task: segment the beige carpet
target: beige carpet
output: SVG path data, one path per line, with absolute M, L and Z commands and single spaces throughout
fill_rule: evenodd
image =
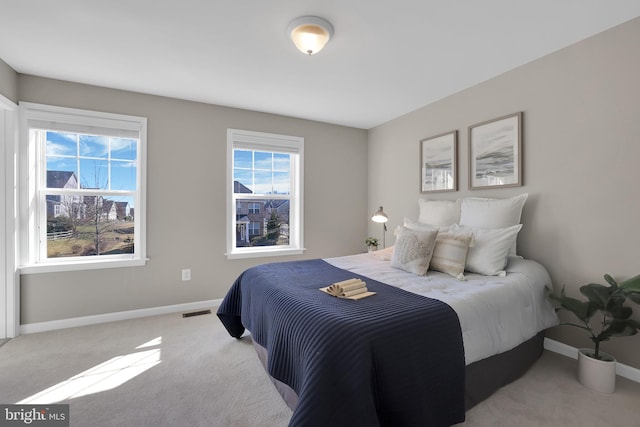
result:
M 21 336 L 0 347 L 0 403 L 31 402 L 70 403 L 71 426 L 80 427 L 127 426 L 200 426 L 269 427 L 286 426 L 291 414 L 259 364 L 249 338 L 236 340 L 228 336 L 214 315 L 199 316 L 185 319 L 175 314 Z M 575 379 L 575 361 L 546 351 L 542 358 L 523 378 L 500 390 L 490 398 L 467 413 L 467 421 L 459 426 L 532 426 L 621 427 L 640 426 L 640 384 L 619 378 L 617 393 L 606 395 L 585 389 Z

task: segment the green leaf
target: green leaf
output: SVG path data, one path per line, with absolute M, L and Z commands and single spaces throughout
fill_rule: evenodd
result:
M 580 292 L 589 299 L 589 301 L 599 309 L 605 311 L 607 302 L 612 293 L 612 288 L 600 284 L 596 284 L 592 283 L 592 284 L 585 285 L 580 287 Z
M 583 321 L 587 321 L 596 310 L 595 308 L 591 306 L 589 302 L 584 302 L 564 295 L 564 287 L 560 296 L 553 294 L 549 293 L 549 298 L 559 303 L 562 308 L 571 312 L 577 317 Z
M 636 322 L 631 322 L 627 320 L 623 320 L 619 321 L 614 321 L 610 323 L 608 327 L 603 330 L 596 338 L 598 340 L 603 341 L 607 340 L 611 337 L 618 337 L 629 336 L 637 334 Z
M 633 313 L 632 307 L 624 306 L 625 298 L 623 297 L 618 297 L 610 300 L 607 308 L 607 312 L 616 320 L 624 320 L 630 318 Z
M 610 275 L 605 273 L 604 278 L 614 289 L 618 289 L 618 285 L 614 278 Z
M 640 275 L 637 275 L 624 281 L 619 284 L 619 287 L 623 289 L 626 293 L 640 293 Z

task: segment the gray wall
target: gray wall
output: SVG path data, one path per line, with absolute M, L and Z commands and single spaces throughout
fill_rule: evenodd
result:
M 604 272 L 622 280 L 640 272 L 640 169 L 638 165 L 640 152 L 640 18 L 622 25 L 370 130 L 369 135 L 369 211 L 382 204 L 390 218 L 390 230 L 402 222 L 404 215 L 417 219 L 419 198 L 452 199 L 468 196 L 505 198 L 523 192 L 530 193 L 523 215 L 524 226 L 519 237 L 519 252 L 526 257 L 537 260 L 547 267 L 557 288 L 565 284 L 569 293 L 577 296 L 580 285 L 592 282 L 603 283 Z M 524 187 L 496 190 L 468 190 L 468 125 L 518 111 L 524 111 Z M 455 129 L 459 131 L 459 192 L 419 194 L 419 140 Z M 640 335 L 615 339 L 603 345 L 603 350 L 612 353 L 620 362 L 640 368 Z M 592 347 L 582 330 L 565 326 L 549 331 L 549 337 L 576 347 Z M 380 228 L 370 223 L 369 232 L 380 235 Z M 635 305 L 636 318 L 640 319 L 640 307 Z
M 17 103 L 18 99 L 17 95 L 18 77 L 17 73 L 7 64 L 0 58 L 0 93 L 12 101 Z
M 305 192 L 304 197 L 306 258 L 345 255 L 365 250 L 363 242 L 367 225 L 367 132 L 362 130 L 267 114 L 90 86 L 24 75 L 19 75 L 19 100 L 148 117 L 147 250 L 150 260 L 145 267 L 97 270 L 63 273 L 23 275 L 21 279 L 22 324 L 221 298 L 241 271 L 254 264 L 295 259 L 291 257 L 261 258 L 250 260 L 227 260 L 225 256 L 226 201 L 226 130 L 233 128 L 305 137 Z M 181 282 L 181 268 L 192 268 L 192 281 Z

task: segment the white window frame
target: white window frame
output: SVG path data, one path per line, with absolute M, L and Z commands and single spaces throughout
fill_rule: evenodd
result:
M 304 138 L 300 137 L 234 129 L 227 129 L 227 259 L 235 259 L 274 256 L 296 255 L 304 253 L 303 236 L 303 178 Z M 233 155 L 234 149 L 261 150 L 271 152 L 281 152 L 291 154 L 290 170 L 291 174 L 291 194 L 285 198 L 290 199 L 289 222 L 290 228 L 289 245 L 242 247 L 236 247 L 236 199 L 264 199 L 266 195 L 256 195 L 244 193 L 234 193 L 234 159 Z M 267 198 L 277 199 L 279 195 L 268 195 Z
M 145 265 L 147 260 L 146 253 L 146 156 L 147 118 L 141 117 L 92 111 L 25 102 L 20 102 L 19 184 L 20 210 L 20 241 L 25 243 L 20 246 L 20 273 L 25 274 L 111 268 L 141 266 Z M 66 257 L 62 258 L 47 258 L 41 242 L 46 239 L 46 216 L 47 210 L 45 198 L 40 194 L 46 188 L 46 162 L 43 147 L 39 147 L 37 141 L 29 136 L 29 129 L 37 122 L 41 126 L 43 122 L 50 123 L 53 131 L 58 126 L 60 131 L 95 128 L 138 132 L 140 141 L 137 150 L 137 186 L 135 198 L 136 214 L 134 218 L 134 254 Z

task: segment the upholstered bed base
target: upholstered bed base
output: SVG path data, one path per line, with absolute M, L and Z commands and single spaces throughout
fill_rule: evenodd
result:
M 488 397 L 501 387 L 508 384 L 522 376 L 541 355 L 543 350 L 544 331 L 509 351 L 478 361 L 466 366 L 465 395 L 465 409 L 468 410 Z M 287 385 L 271 377 L 272 381 L 288 406 L 293 410 L 297 403 L 298 397 L 294 390 Z M 266 369 L 268 357 L 267 350 L 254 341 L 254 347 L 262 364 Z
M 488 397 L 501 387 L 510 383 L 522 376 L 535 362 L 543 354 L 544 332 L 542 331 L 535 336 L 511 350 L 478 361 L 466 366 L 465 391 L 465 408 L 468 410 Z

